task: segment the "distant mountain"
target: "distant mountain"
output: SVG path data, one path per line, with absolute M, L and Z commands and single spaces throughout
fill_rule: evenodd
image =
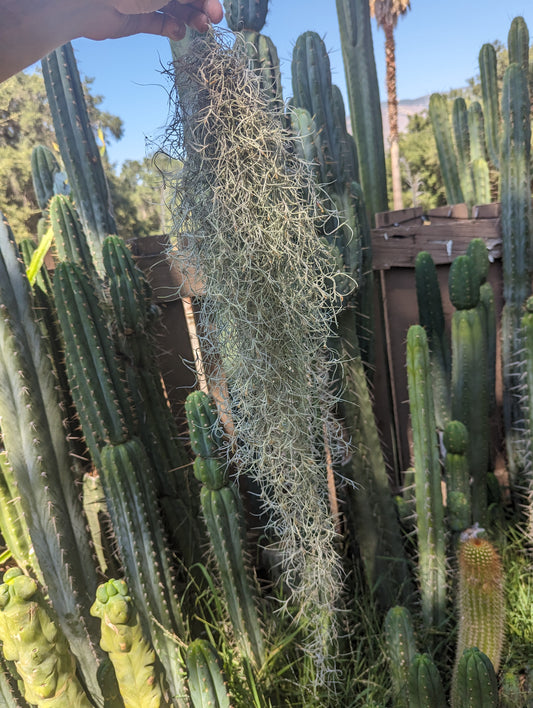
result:
M 430 95 L 426 95 L 419 98 L 413 99 L 400 100 L 398 107 L 398 117 L 399 131 L 402 132 L 406 131 L 409 119 L 411 115 L 427 112 L 429 105 Z M 388 148 L 388 140 L 389 130 L 388 117 L 387 102 L 383 101 L 381 105 L 383 128 L 385 150 Z

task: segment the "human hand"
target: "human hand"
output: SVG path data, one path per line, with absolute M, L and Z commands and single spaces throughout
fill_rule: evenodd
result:
M 187 25 L 201 32 L 206 31 L 210 22 L 218 23 L 222 19 L 223 13 L 220 0 L 172 0 L 166 3 L 159 0 L 99 0 L 89 3 L 85 0 L 81 0 L 78 24 L 81 36 L 96 40 L 124 37 L 141 33 L 160 35 L 175 40 L 181 40 L 185 35 Z

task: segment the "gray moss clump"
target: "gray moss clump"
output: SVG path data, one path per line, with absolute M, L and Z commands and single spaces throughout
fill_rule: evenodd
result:
M 192 42 L 187 52 L 174 64 L 179 91 L 176 120 L 169 133 L 173 155 L 181 160 L 184 167 L 174 175 L 173 212 L 176 232 L 173 254 L 186 264 L 193 264 L 200 272 L 203 285 L 200 319 L 202 353 L 214 385 L 223 381 L 227 392 L 227 410 L 219 412 L 233 421 L 227 451 L 240 474 L 250 475 L 258 484 L 269 535 L 281 557 L 282 579 L 291 592 L 287 604 L 308 627 L 306 649 L 315 659 L 319 683 L 326 678 L 336 640 L 336 611 L 342 586 L 341 564 L 336 548 L 335 520 L 329 510 L 325 456 L 340 454 L 341 435 L 332 413 L 337 401 L 330 386 L 330 369 L 335 363 L 328 344 L 338 302 L 335 284 L 338 273 L 326 246 L 317 235 L 317 225 L 324 217 L 308 165 L 299 158 L 278 112 L 261 93 L 259 77 L 251 70 L 240 39 L 232 43 L 213 33 Z

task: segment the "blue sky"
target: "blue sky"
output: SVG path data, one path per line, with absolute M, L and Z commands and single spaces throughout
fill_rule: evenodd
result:
M 467 79 L 478 72 L 477 57 L 482 44 L 497 39 L 505 43 L 511 19 L 519 14 L 525 18 L 533 39 L 533 2 L 527 0 L 411 0 L 411 10 L 400 20 L 396 31 L 399 99 L 413 99 L 428 94 L 465 85 Z M 123 118 L 125 131 L 123 139 L 107 146 L 112 161 L 119 163 L 126 159 L 141 159 L 147 152 L 146 141 L 160 138 L 167 119 L 169 82 L 160 69 L 170 63 L 170 50 L 167 40 L 159 37 L 139 36 L 118 40 L 109 40 L 99 43 L 83 39 L 75 40 L 74 45 L 81 73 L 94 78 L 94 90 L 105 97 L 103 108 Z M 346 93 L 335 4 L 335 0 L 270 0 L 267 23 L 263 32 L 272 38 L 277 47 L 281 63 L 286 98 L 290 96 L 290 64 L 292 49 L 297 38 L 303 31 L 314 30 L 323 37 L 329 50 L 334 82 Z M 381 100 L 385 100 L 384 36 L 372 20 L 375 52 Z

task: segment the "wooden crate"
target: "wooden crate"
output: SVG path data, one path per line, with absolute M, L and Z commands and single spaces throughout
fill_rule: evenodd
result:
M 397 481 L 399 471 L 407 469 L 410 464 L 410 435 L 406 364 L 406 340 L 408 327 L 418 322 L 418 312 L 414 266 L 417 253 L 427 250 L 432 256 L 437 268 L 447 326 L 449 329 L 453 310 L 448 293 L 448 280 L 450 264 L 456 256 L 464 254 L 473 238 L 482 238 L 487 246 L 491 263 L 488 280 L 494 288 L 497 313 L 501 312 L 502 302 L 501 246 L 499 204 L 477 206 L 470 215 L 465 204 L 437 208 L 427 213 L 418 208 L 376 214 L 376 228 L 372 230 L 373 265 L 376 279 L 376 307 L 380 315 L 375 329 L 376 341 L 375 409 L 388 463 Z M 501 393 L 501 383 L 497 380 L 497 394 Z

